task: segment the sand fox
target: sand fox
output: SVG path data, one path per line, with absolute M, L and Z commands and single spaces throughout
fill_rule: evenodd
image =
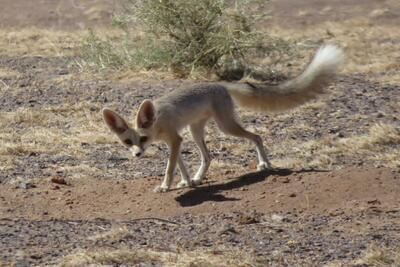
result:
M 204 128 L 208 120 L 213 118 L 222 132 L 238 137 L 246 138 L 255 144 L 258 157 L 258 170 L 271 168 L 266 152 L 263 146 L 261 137 L 244 129 L 236 119 L 234 111 L 234 102 L 242 107 L 262 111 L 282 111 L 295 107 L 312 99 L 323 93 L 328 84 L 332 82 L 338 68 L 344 60 L 344 55 L 341 49 L 333 45 L 325 45 L 319 49 L 311 62 L 301 74 L 295 78 L 277 85 L 267 85 L 244 83 L 209 83 L 194 86 L 190 88 L 177 89 L 153 101 L 145 99 L 140 106 L 136 116 L 133 128 L 118 114 L 107 108 L 103 108 L 103 116 L 106 124 L 119 138 L 123 145 L 130 149 L 134 157 L 140 158 L 151 143 L 155 141 L 163 141 L 168 145 L 170 153 L 164 179 L 161 185 L 155 188 L 154 192 L 165 192 L 169 190 L 173 179 L 175 169 L 177 164 L 182 178 L 177 187 L 195 186 L 201 184 L 211 161 L 210 155 L 204 140 Z M 192 136 L 201 153 L 201 163 L 199 169 L 191 180 L 180 154 L 182 139 L 179 132 L 188 125 Z

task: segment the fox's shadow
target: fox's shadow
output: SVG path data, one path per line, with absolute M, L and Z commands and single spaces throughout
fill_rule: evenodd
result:
M 208 185 L 206 184 L 202 186 L 197 187 L 175 198 L 179 202 L 182 207 L 195 206 L 207 201 L 214 201 L 218 202 L 223 201 L 236 201 L 241 200 L 236 198 L 229 198 L 224 196 L 219 193 L 230 190 L 240 188 L 244 186 L 254 184 L 265 180 L 271 175 L 287 176 L 295 172 L 289 169 L 273 169 L 250 173 L 240 176 L 226 183 L 221 183 Z

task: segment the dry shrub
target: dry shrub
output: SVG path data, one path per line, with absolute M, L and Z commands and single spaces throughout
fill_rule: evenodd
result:
M 270 55 L 279 58 L 281 53 L 289 53 L 292 47 L 289 43 L 280 39 L 269 37 L 264 33 L 255 30 L 254 24 L 263 15 L 252 15 L 259 13 L 252 8 L 257 7 L 258 0 L 238 0 L 232 1 L 220 0 L 216 1 L 204 0 L 179 0 L 175 1 L 163 0 L 137 1 L 125 0 L 124 13 L 115 19 L 114 24 L 125 31 L 124 36 L 117 42 L 102 38 L 91 32 L 84 42 L 82 48 L 83 65 L 100 69 L 125 67 L 170 70 L 178 77 L 187 77 L 195 72 L 212 73 L 217 74 L 220 78 L 228 80 L 241 79 L 249 69 L 248 64 L 250 57 L 256 55 Z

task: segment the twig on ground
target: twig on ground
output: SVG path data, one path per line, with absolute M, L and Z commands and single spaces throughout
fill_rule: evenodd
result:
M 0 83 L 3 84 L 6 89 L 9 89 L 9 85 L 7 85 L 4 81 L 0 79 Z
M 128 221 L 121 221 L 119 222 L 128 224 L 136 221 L 140 221 L 151 220 L 158 221 L 164 223 L 176 225 L 180 225 L 179 223 L 175 222 L 174 222 L 170 220 L 154 217 L 147 217 L 143 218 L 138 218 L 132 219 Z

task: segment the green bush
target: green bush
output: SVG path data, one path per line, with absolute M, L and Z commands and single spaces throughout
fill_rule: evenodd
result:
M 288 50 L 283 41 L 267 38 L 266 34 L 255 30 L 254 24 L 261 15 L 251 15 L 256 13 L 252 9 L 260 1 L 254 0 L 236 0 L 232 1 L 222 0 L 124 0 L 124 13 L 115 18 L 114 25 L 124 30 L 125 34 L 124 41 L 113 43 L 107 40 L 102 40 L 91 33 L 82 46 L 82 55 L 87 66 L 97 66 L 102 69 L 110 67 L 114 68 L 129 66 L 150 69 L 168 69 L 178 76 L 187 77 L 194 71 L 210 72 L 215 73 L 224 79 L 241 79 L 248 67 L 248 60 L 251 56 L 263 54 L 263 56 Z M 137 32 L 144 32 L 143 36 L 138 38 Z

